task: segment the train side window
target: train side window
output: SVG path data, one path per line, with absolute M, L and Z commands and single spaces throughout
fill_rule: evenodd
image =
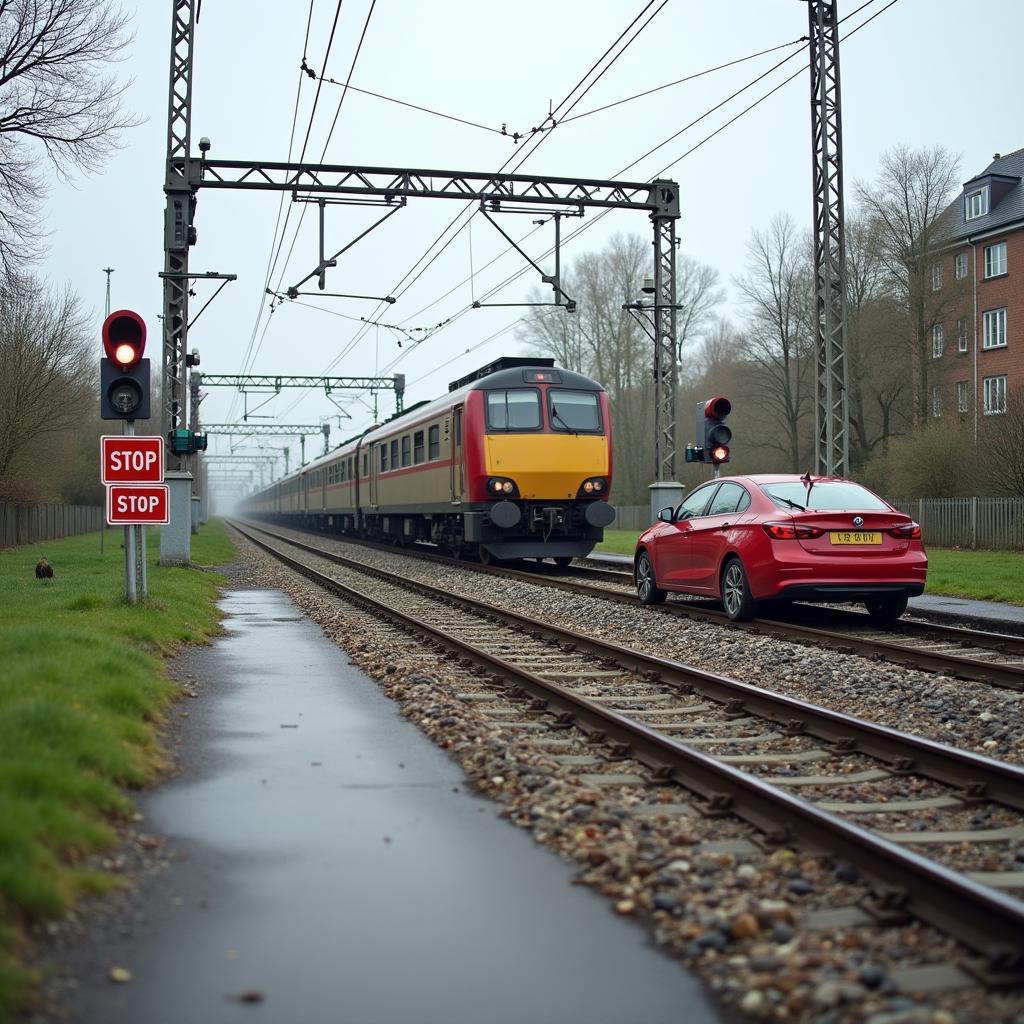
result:
M 396 469 L 400 466 L 399 457 L 399 443 L 397 438 L 390 441 L 390 460 L 392 469 Z
M 428 457 L 431 460 L 436 460 L 440 458 L 440 429 L 438 425 L 433 425 L 429 427 L 428 442 L 429 446 Z
M 379 467 L 381 472 L 387 471 L 388 467 L 388 446 L 385 444 L 381 444 L 379 450 Z
M 407 466 L 411 464 L 411 439 L 409 435 L 404 435 L 401 440 L 402 456 L 402 466 Z
M 414 461 L 417 465 L 424 461 L 424 431 L 420 430 L 415 432 L 413 445 L 414 453 Z
M 369 476 L 369 456 L 368 452 L 364 452 L 362 460 L 362 474 L 365 478 Z
M 456 409 L 454 426 L 455 442 L 457 446 L 461 446 L 462 442 L 462 422 L 463 412 L 461 408 L 457 410 Z

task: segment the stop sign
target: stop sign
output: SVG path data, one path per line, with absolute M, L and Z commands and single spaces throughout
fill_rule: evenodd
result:
M 164 440 L 162 436 L 114 436 L 106 435 L 101 438 L 101 482 L 108 485 L 116 483 L 161 483 L 164 478 Z
M 169 489 L 167 485 L 116 485 L 108 485 L 107 523 L 111 525 L 128 525 L 165 524 L 169 523 Z

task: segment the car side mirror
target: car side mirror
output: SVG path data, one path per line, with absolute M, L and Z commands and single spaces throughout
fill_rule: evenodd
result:
M 670 506 L 659 511 L 658 516 L 658 520 L 668 523 L 672 523 L 674 520 L 674 509 Z

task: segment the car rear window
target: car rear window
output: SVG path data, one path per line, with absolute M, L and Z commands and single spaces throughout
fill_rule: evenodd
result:
M 824 481 L 814 483 L 810 490 L 800 481 L 760 484 L 761 488 L 780 508 L 791 509 L 795 505 L 818 511 L 889 511 L 889 506 L 874 494 L 860 485 L 850 481 Z

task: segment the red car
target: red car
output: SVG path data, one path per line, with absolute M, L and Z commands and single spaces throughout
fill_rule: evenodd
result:
M 924 591 L 927 563 L 919 525 L 863 486 L 846 478 L 781 475 L 731 476 L 696 487 L 676 508 L 662 509 L 657 522 L 639 536 L 634 558 L 634 579 L 640 600 L 647 605 L 663 602 L 668 590 L 721 600 L 730 619 L 752 618 L 760 601 L 793 601 L 864 602 L 871 619 L 888 625 L 904 614 L 908 599 Z

